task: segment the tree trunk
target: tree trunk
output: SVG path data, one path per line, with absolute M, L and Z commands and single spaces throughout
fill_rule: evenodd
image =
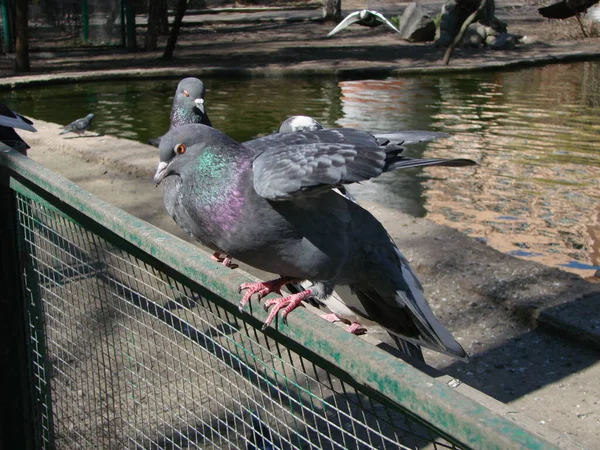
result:
M 126 33 L 127 41 L 127 49 L 132 52 L 136 51 L 137 47 L 137 43 L 135 13 L 135 0 L 125 0 Z
M 480 13 L 484 8 L 488 2 L 492 2 L 495 0 L 481 0 L 480 4 L 474 12 L 466 18 L 458 32 L 453 41 L 446 51 L 442 62 L 444 65 L 448 65 L 452 54 L 454 50 L 463 38 L 467 29 L 475 20 Z
M 145 39 L 145 47 L 146 51 L 155 51 L 157 48 L 157 43 L 158 35 L 168 33 L 168 9 L 166 0 L 148 0 L 148 22 L 147 31 Z M 166 20 L 166 33 L 164 27 L 164 23 Z
M 164 51 L 162 59 L 165 60 L 172 60 L 175 47 L 180 30 L 181 24 L 187 8 L 189 0 L 178 0 L 175 18 L 174 19 L 168 41 Z
M 341 0 L 325 0 L 323 11 L 323 17 L 325 21 L 330 22 L 339 22 L 341 18 Z
M 30 70 L 28 33 L 28 0 L 16 0 L 16 20 L 15 24 L 16 34 L 15 58 L 16 66 L 16 71 L 24 72 Z

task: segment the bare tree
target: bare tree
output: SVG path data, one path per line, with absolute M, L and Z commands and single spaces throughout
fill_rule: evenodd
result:
M 157 39 L 159 35 L 168 33 L 168 6 L 166 0 L 148 0 L 148 22 L 147 33 L 145 39 L 145 49 L 148 51 L 153 51 L 157 49 Z
M 323 17 L 325 21 L 336 22 L 340 21 L 341 17 L 341 0 L 325 0 L 323 10 Z
M 178 0 L 176 9 L 176 13 L 171 29 L 167 44 L 164 51 L 162 59 L 165 60 L 172 60 L 175 47 L 177 41 L 181 26 L 182 21 L 185 14 L 188 6 L 189 0 Z
M 30 71 L 29 51 L 28 18 L 28 0 L 16 0 L 16 19 L 15 23 L 16 35 L 15 58 L 16 65 L 15 67 L 17 71 Z

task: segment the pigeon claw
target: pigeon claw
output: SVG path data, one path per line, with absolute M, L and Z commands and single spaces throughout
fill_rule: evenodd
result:
M 243 290 L 247 290 L 240 302 L 239 309 L 241 311 L 249 301 L 252 295 L 256 294 L 259 300 L 270 293 L 276 292 L 281 296 L 281 287 L 290 281 L 290 279 L 286 277 L 264 282 L 248 283 L 243 283 L 239 288 L 240 294 Z
M 359 335 L 365 334 L 367 333 L 367 329 L 357 322 L 352 322 L 348 328 L 345 330 L 350 333 L 358 336 Z
M 220 252 L 215 252 L 210 258 L 219 262 L 225 266 L 232 269 L 235 269 L 239 267 L 238 265 L 232 262 L 232 260 L 231 256 L 227 255 L 223 256 Z
M 267 308 L 273 306 L 262 328 L 263 331 L 269 326 L 277 315 L 278 312 L 283 309 L 281 316 L 284 321 L 288 314 L 299 306 L 301 306 L 303 301 L 310 297 L 312 295 L 312 291 L 308 289 L 292 295 L 276 299 L 270 299 L 265 302 L 264 307 Z

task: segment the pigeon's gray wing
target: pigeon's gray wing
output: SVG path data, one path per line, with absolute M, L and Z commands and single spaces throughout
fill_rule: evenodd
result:
M 314 195 L 341 185 L 366 180 L 377 176 L 382 173 L 386 163 L 386 153 L 383 147 L 379 147 L 375 142 L 367 150 L 359 151 L 359 147 L 346 143 L 314 143 L 284 146 L 272 148 L 258 155 L 253 162 L 254 188 L 259 195 L 270 200 L 287 200 L 297 196 Z
M 393 30 L 398 33 L 400 33 L 400 31 L 386 18 L 380 13 L 376 11 L 370 11 L 372 15 L 373 15 L 382 23 L 383 23 Z
M 395 144 L 399 144 L 408 145 L 418 143 L 434 141 L 435 140 L 450 137 L 448 133 L 430 131 L 412 130 L 407 131 L 393 132 L 382 132 L 372 133 L 381 145 L 385 145 L 382 141 L 388 141 Z
M 23 129 L 24 130 L 35 132 L 37 131 L 33 126 L 33 124 L 30 120 L 15 112 L 6 106 L 0 103 L 0 126 Z
M 435 165 L 452 166 L 467 166 L 477 164 L 469 159 L 414 159 L 399 155 L 403 148 L 396 146 L 379 146 L 374 137 L 364 133 L 363 138 L 370 137 L 373 141 L 360 145 L 354 145 L 350 143 L 308 143 L 269 148 L 258 155 L 253 162 L 254 189 L 261 196 L 269 200 L 285 201 L 295 197 L 310 195 L 318 195 L 326 191 L 342 185 L 363 181 L 376 177 L 387 171 L 405 168 Z M 292 133 L 282 136 L 293 135 L 298 136 L 306 133 Z
M 357 22 L 361 19 L 360 18 L 359 16 L 361 11 L 355 11 L 342 20 L 332 31 L 331 30 L 327 36 L 327 37 L 331 37 L 332 36 L 344 28 Z

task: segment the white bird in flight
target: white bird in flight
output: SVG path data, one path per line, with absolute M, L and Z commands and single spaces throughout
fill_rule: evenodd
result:
M 356 23 L 363 26 L 371 27 L 376 27 L 382 24 L 384 24 L 398 33 L 401 33 L 394 25 L 379 12 L 365 9 L 358 11 L 356 11 L 350 14 L 331 31 L 327 36 L 328 37 L 332 36 L 342 29 L 352 24 Z

